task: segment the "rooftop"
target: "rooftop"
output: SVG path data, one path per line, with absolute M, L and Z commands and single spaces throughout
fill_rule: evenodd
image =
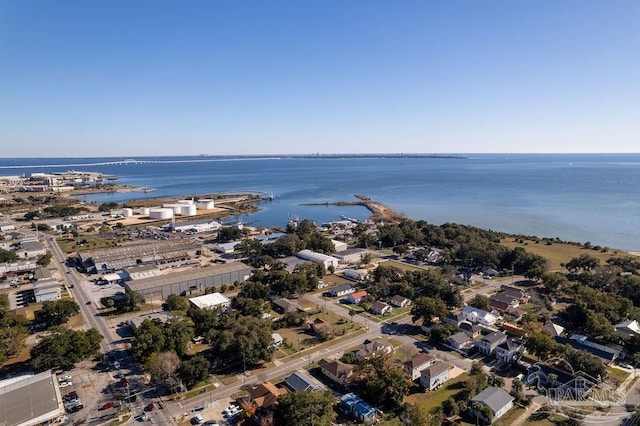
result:
M 145 289 L 151 289 L 186 281 L 199 279 L 207 277 L 219 275 L 227 273 L 245 271 L 248 275 L 251 269 L 246 265 L 240 262 L 233 262 L 229 263 L 212 266 L 177 271 L 172 273 L 154 277 L 144 278 L 127 282 L 126 284 L 131 290 L 138 291 Z
M 214 293 L 201 296 L 194 297 L 189 300 L 193 305 L 200 309 L 209 309 L 224 305 L 226 306 L 230 304 L 230 300 L 225 296 L 218 292 Z
M 29 426 L 47 422 L 57 418 L 64 414 L 60 393 L 55 375 L 50 370 L 35 375 L 21 376 L 5 380 L 0 382 L 0 424 L 10 426 L 18 425 Z
M 496 387 L 488 387 L 481 392 L 477 395 L 470 401 L 475 402 L 479 402 L 487 406 L 495 413 L 511 402 L 514 398 L 509 394 L 505 391 L 500 388 Z

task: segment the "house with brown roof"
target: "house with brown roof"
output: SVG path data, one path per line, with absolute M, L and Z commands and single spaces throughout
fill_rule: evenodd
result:
M 436 358 L 434 355 L 427 353 L 419 353 L 411 358 L 410 360 L 403 363 L 402 367 L 405 373 L 409 376 L 411 381 L 418 379 L 420 376 L 421 371 L 431 366 L 435 362 Z
M 311 330 L 316 334 L 330 333 L 334 330 L 333 329 L 332 325 L 327 321 L 319 317 L 318 316 L 311 324 Z
M 338 360 L 332 360 L 321 359 L 318 363 L 320 369 L 323 374 L 331 380 L 343 386 L 345 386 L 350 376 L 352 375 L 354 367 L 348 364 L 346 364 Z
M 258 408 L 266 408 L 276 403 L 279 396 L 287 393 L 286 389 L 277 387 L 272 383 L 267 381 L 251 387 L 248 390 L 250 401 Z

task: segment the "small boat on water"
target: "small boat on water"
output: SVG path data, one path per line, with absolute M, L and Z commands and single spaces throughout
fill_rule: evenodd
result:
M 157 190 L 154 188 L 145 188 L 143 189 L 145 193 L 153 192 Z

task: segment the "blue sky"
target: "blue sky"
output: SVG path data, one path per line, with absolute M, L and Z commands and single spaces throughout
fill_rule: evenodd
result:
M 640 152 L 640 2 L 635 0 L 421 1 L 130 1 L 0 0 L 0 157 L 311 153 L 410 152 L 422 153 L 519 152 Z

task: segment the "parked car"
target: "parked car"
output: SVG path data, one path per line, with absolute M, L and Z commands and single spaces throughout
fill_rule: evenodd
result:
M 203 423 L 204 420 L 202 416 L 200 415 L 195 415 L 191 420 L 191 424 L 195 425 Z
M 111 402 L 107 402 L 101 406 L 99 410 L 106 410 L 114 407 L 114 404 Z
M 148 412 L 149 411 L 153 411 L 155 408 L 155 407 L 154 403 L 149 403 L 146 408 Z
M 71 381 L 64 381 L 59 383 L 59 387 L 62 388 L 67 387 L 73 385 L 73 382 Z

